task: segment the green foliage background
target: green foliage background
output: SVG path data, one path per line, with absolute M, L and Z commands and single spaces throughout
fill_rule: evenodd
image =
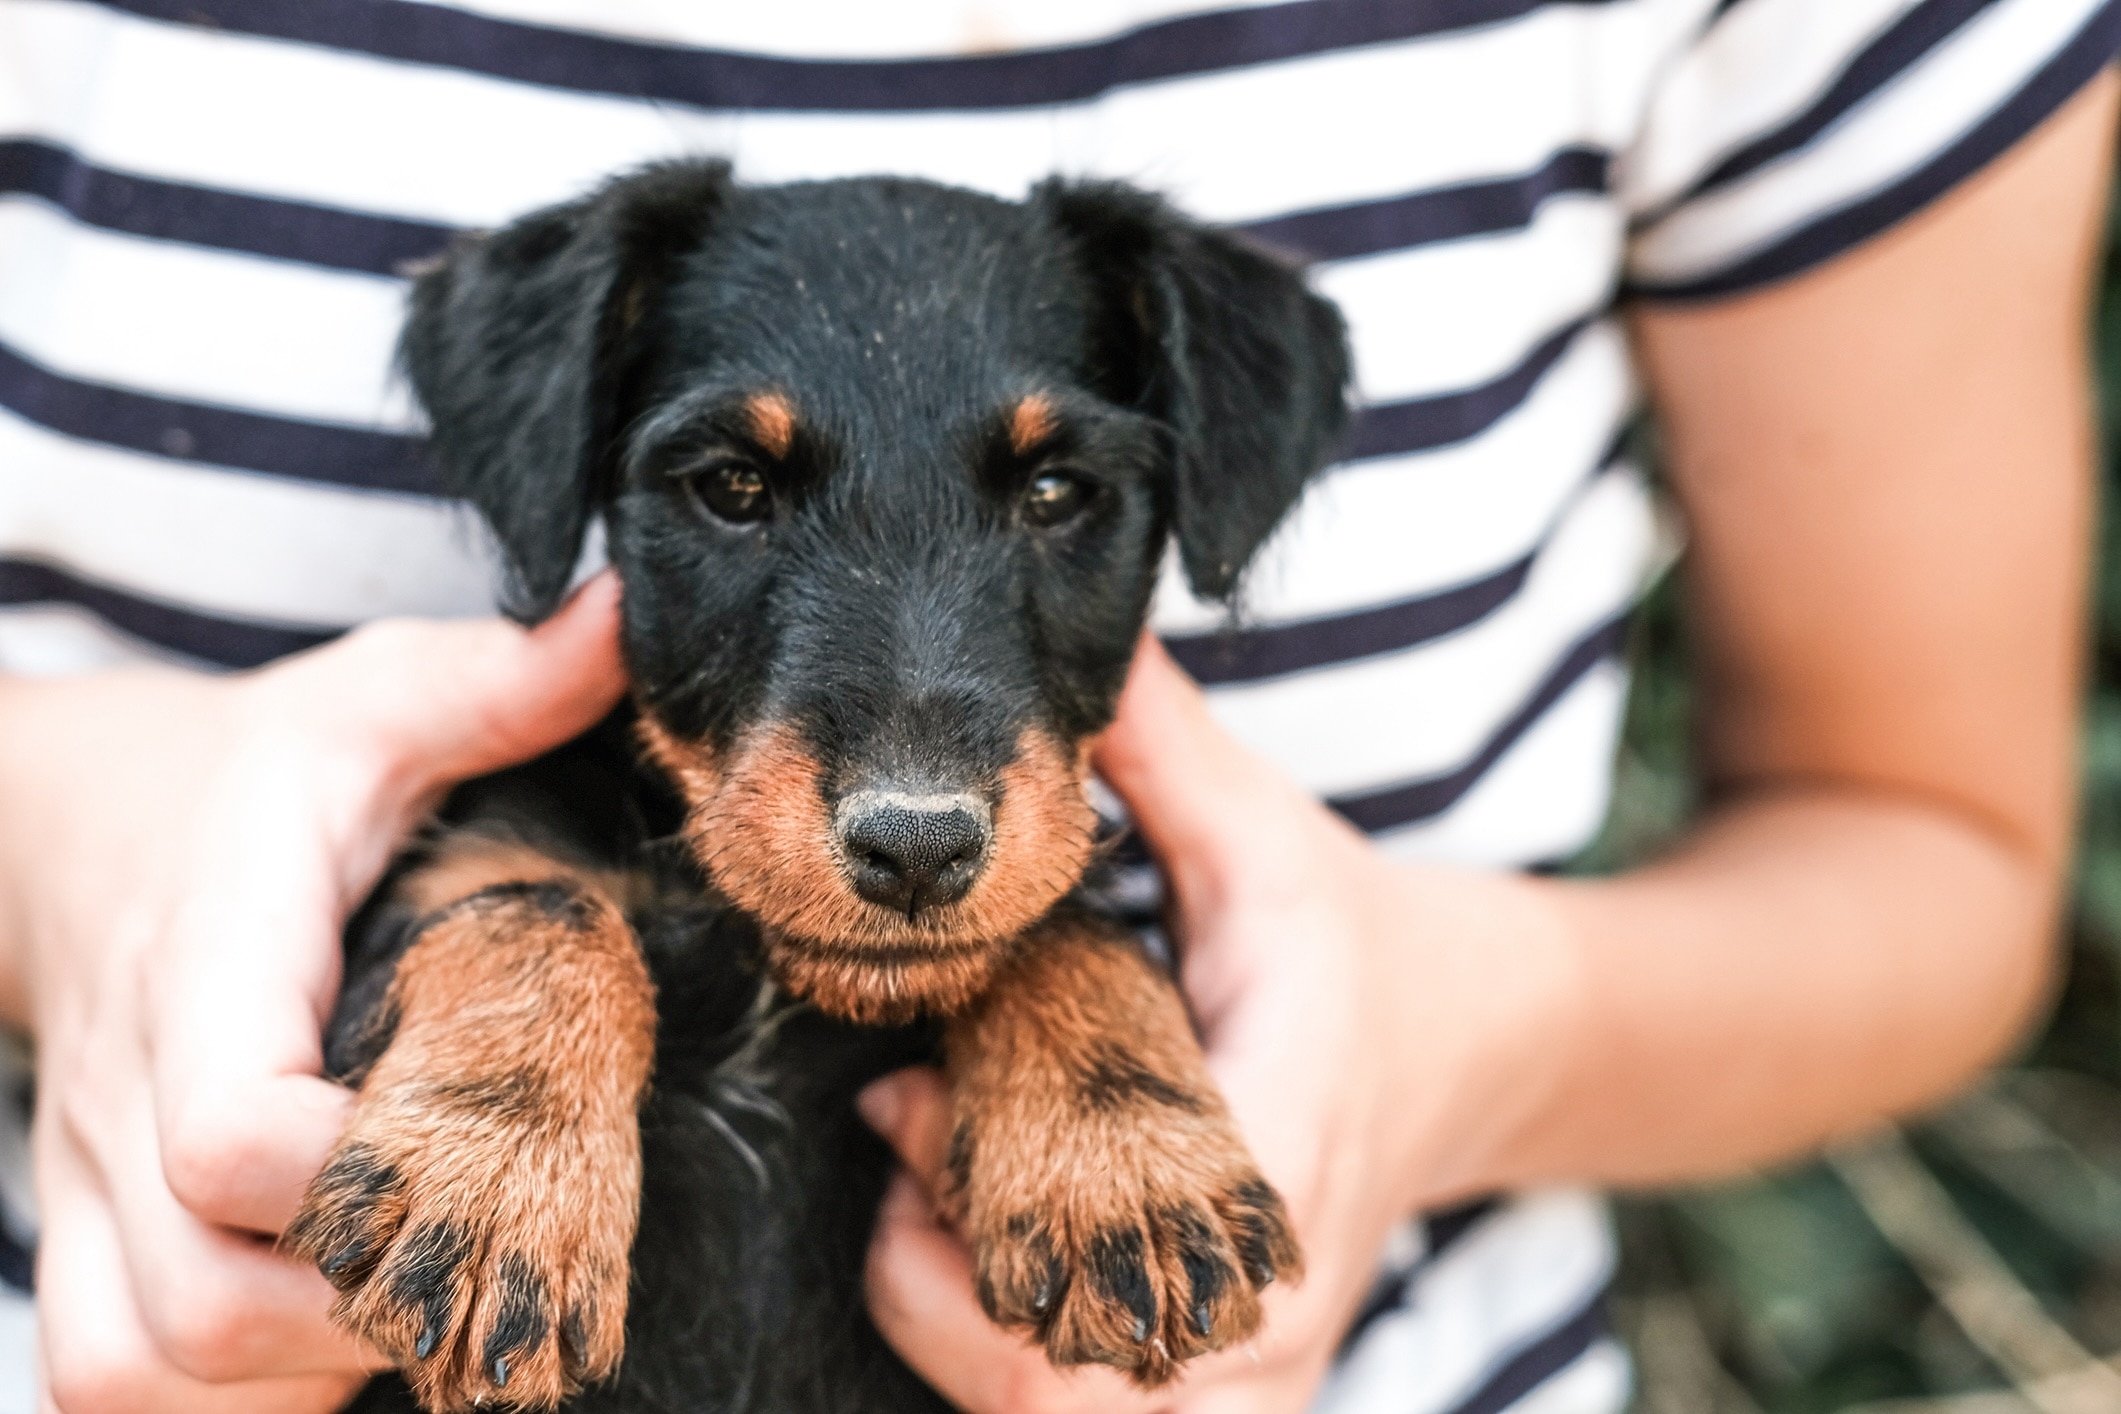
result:
M 2010 1414 L 2056 1408 L 1981 1349 L 1910 1262 L 1908 1244 L 1889 1241 L 1834 1163 L 1820 1162 L 1732 1184 L 1618 1205 L 1624 1254 L 1615 1321 L 1636 1350 L 1644 1414 L 1885 1410 Z M 1975 1101 L 1910 1127 L 1907 1144 L 1948 1196 L 2047 1318 L 2103 1360 L 2121 1352 L 2121 494 L 2121 224 L 2110 237 L 2097 328 L 2103 397 L 2106 470 L 2092 641 L 2092 687 L 2083 729 L 2081 851 L 2070 902 L 2068 982 L 2050 1022 L 2020 1061 Z M 1688 749 L 1690 714 L 1683 607 L 1675 575 L 1666 577 L 1635 626 L 1636 673 L 1614 807 L 1604 834 L 1575 867 L 1599 873 L 1653 853 L 1683 825 L 1695 803 Z

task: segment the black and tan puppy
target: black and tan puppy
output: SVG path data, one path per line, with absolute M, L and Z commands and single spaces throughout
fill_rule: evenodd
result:
M 949 1200 L 975 1253 L 980 1297 L 995 1319 L 1031 1331 L 1058 1363 L 1105 1362 L 1151 1384 L 1257 1328 L 1259 1286 L 1297 1269 L 1297 1249 L 1210 1081 L 1178 995 L 1125 931 L 1071 900 L 1093 855 L 1085 744 L 1109 720 L 1168 540 L 1197 590 L 1222 597 L 1340 434 L 1348 360 L 1340 320 L 1287 266 L 1125 187 L 1048 183 L 1020 205 L 912 181 L 873 179 L 752 189 L 705 161 L 654 167 L 457 248 L 418 284 L 403 348 L 444 479 L 485 515 L 513 567 L 521 617 L 552 611 L 598 518 L 624 587 L 624 647 L 635 685 L 632 717 L 547 759 L 459 790 L 437 831 L 355 923 L 330 1062 L 362 1092 L 354 1121 L 286 1239 L 340 1288 L 339 1318 L 393 1356 L 424 1406 L 552 1405 L 590 1383 L 579 1407 L 700 1411 L 930 1408 L 930 1396 L 886 1352 L 860 1310 L 860 1258 L 889 1158 L 851 1115 L 860 1083 L 939 1047 L 957 1096 Z

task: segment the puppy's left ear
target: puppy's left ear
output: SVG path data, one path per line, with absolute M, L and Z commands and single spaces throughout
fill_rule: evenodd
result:
M 1251 557 L 1300 496 L 1309 478 L 1333 457 L 1346 427 L 1351 355 L 1339 310 L 1306 287 L 1297 268 L 1241 238 L 1201 226 L 1145 192 L 1120 184 L 1045 183 L 1032 197 L 1072 239 L 1081 268 L 1100 289 L 1095 376 L 1116 399 L 1139 407 L 1167 423 L 1174 439 L 1173 528 L 1189 583 L 1203 597 L 1229 601 Z

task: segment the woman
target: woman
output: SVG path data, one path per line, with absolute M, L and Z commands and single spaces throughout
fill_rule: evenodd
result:
M 2089 0 L 1310 0 L 1209 10 L 1178 0 L 697 7 L 640 0 L 156 4 L 15 0 L 0 24 L 0 600 L 0 998 L 39 1042 L 40 1370 L 52 1408 L 331 1409 L 367 1359 L 323 1320 L 329 1289 L 268 1248 L 345 1116 L 345 1096 L 315 1077 L 341 918 L 439 789 L 578 732 L 621 692 L 606 581 L 531 634 L 494 622 L 395 624 L 278 660 L 368 618 L 486 613 L 487 564 L 428 488 L 388 366 L 402 262 L 640 159 L 712 149 L 758 182 L 891 169 L 1014 194 L 1052 169 L 1126 177 L 1309 258 L 1350 319 L 1365 410 L 1348 447 L 1253 575 L 1241 647 L 1212 648 L 1213 616 L 1172 588 L 1155 622 L 1207 692 L 1146 647 L 1098 764 L 1165 865 L 1187 986 L 1232 1106 L 1303 1231 L 1311 1274 L 1274 1298 L 1267 1335 L 1151 1399 L 1096 1371 L 1062 1375 L 977 1313 L 961 1249 L 922 1197 L 940 1162 L 937 1082 L 914 1073 L 874 1087 L 864 1110 L 907 1160 L 871 1252 L 871 1309 L 910 1364 L 973 1411 L 1617 1409 L 1626 1374 L 1596 1315 L 1612 1252 L 1594 1201 L 1562 1185 L 1685 1180 L 1775 1159 L 1945 1094 L 2019 1035 L 2051 980 L 2050 926 L 2068 838 L 2071 721 L 2092 461 L 2084 317 L 2108 163 L 2121 6 Z M 1648 395 L 1689 532 L 1713 808 L 1669 859 L 1606 884 L 1560 883 L 1510 871 L 1568 855 L 1599 822 L 1623 691 L 1618 632 L 1664 543 L 1619 434 Z

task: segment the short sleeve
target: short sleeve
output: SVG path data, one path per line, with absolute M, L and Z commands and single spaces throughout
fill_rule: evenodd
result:
M 2016 143 L 2093 78 L 2121 48 L 2121 0 L 1721 0 L 1712 21 L 1674 59 L 1653 91 L 1638 138 L 1620 157 L 1614 174 L 1631 222 L 1627 285 L 1639 297 L 1680 300 L 1732 294 L 1797 274 L 1863 242 L 1931 202 Z

